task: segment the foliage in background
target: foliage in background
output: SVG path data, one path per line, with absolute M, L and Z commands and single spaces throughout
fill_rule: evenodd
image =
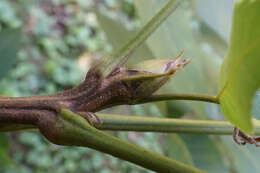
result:
M 14 0 L 16 1 L 0 0 L 0 27 L 1 31 L 5 29 L 21 28 L 23 34 L 22 47 L 19 52 L 17 61 L 6 77 L 0 81 L 0 94 L 15 96 L 50 94 L 73 86 L 80 82 L 92 61 L 101 57 L 104 53 L 120 46 L 127 40 L 150 18 L 158 11 L 166 1 L 151 0 L 148 4 L 143 1 L 116 1 L 112 0 L 100 1 L 70 0 L 28 1 Z M 154 33 L 142 47 L 138 49 L 133 58 L 135 62 L 154 57 L 167 58 L 177 55 L 181 50 L 185 50 L 185 56 L 194 56 L 194 62 L 175 78 L 171 82 L 164 90 L 170 92 L 195 92 L 216 94 L 217 81 L 220 61 L 227 48 L 229 22 L 223 22 L 221 15 L 217 13 L 219 6 L 230 7 L 225 14 L 231 15 L 232 2 L 221 1 L 215 6 L 210 5 L 215 0 L 197 0 L 193 2 L 186 2 L 177 10 L 175 15 L 169 18 L 158 31 Z M 54 169 L 59 172 L 150 172 L 115 158 L 84 148 L 61 147 L 48 143 L 36 133 L 13 133 L 9 135 L 10 143 L 6 135 L 0 136 L 0 172 L 52 172 Z M 149 133 L 113 133 L 119 137 L 158 153 L 163 154 L 183 162 L 211 172 L 255 172 L 259 169 L 258 162 L 259 151 L 252 146 L 239 147 L 231 141 L 231 137 L 220 137 L 200 135 L 164 135 Z M 156 104 L 138 105 L 131 108 L 124 106 L 114 108 L 106 111 L 127 114 L 178 117 L 184 118 L 221 119 L 219 108 L 208 103 L 176 102 L 171 101 Z M 222 21 L 213 23 L 208 21 Z M 205 10 L 207 6 L 210 10 Z M 228 21 L 232 19 L 224 18 Z
M 98 58 L 102 55 L 103 50 L 110 50 L 110 46 L 106 46 L 105 37 L 97 23 L 93 9 L 96 4 L 92 1 L 33 1 L 12 1 L 4 0 L 0 2 L 0 30 L 17 28 L 21 28 L 23 34 L 22 43 L 22 47 L 19 52 L 16 62 L 9 71 L 8 75 L 0 81 L 0 94 L 12 96 L 22 96 L 51 94 L 74 86 L 84 79 L 86 73 L 92 61 Z M 131 170 L 142 169 L 128 163 L 106 155 L 84 148 L 69 148 L 56 146 L 45 141 L 42 136 L 31 132 L 14 133 L 0 137 L 1 145 L 0 158 L 0 172 L 52 172 L 54 169 L 58 172 L 117 172 L 131 172 Z M 107 2 L 101 5 L 105 8 L 115 11 L 119 11 L 124 18 L 132 18 L 131 4 L 127 1 L 120 3 Z M 3 63 L 3 59 L 1 59 L 1 66 L 7 67 Z M 1 68 L 2 72 L 8 70 Z M 7 57 L 6 62 L 10 62 Z M 127 139 L 127 136 L 121 136 Z

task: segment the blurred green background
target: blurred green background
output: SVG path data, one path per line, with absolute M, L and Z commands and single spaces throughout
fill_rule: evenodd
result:
M 166 0 L 120 0 L 6 0 L 0 0 L 0 95 L 5 95 L 17 97 L 35 95 L 52 94 L 72 87 L 80 83 L 91 65 L 106 54 L 121 46 L 132 36 L 165 4 Z M 232 0 L 194 0 L 184 2 L 178 10 L 134 53 L 133 58 L 129 61 L 130 65 L 146 59 L 175 57 L 181 50 L 185 50 L 185 56 L 194 58 L 193 62 L 158 92 L 205 93 L 216 95 L 219 67 L 227 49 L 232 18 Z M 152 171 L 145 170 L 132 164 L 87 148 L 75 147 L 64 147 L 51 144 L 36 132 L 14 132 L 0 134 L 0 173 L 44 173 L 48 172 L 67 173 L 81 173 L 90 172 L 107 173 L 111 172 L 116 173 L 147 173 Z M 218 136 L 175 134 L 143 133 L 127 132 L 108 132 L 114 135 L 148 149 L 210 172 L 257 172 L 260 168 L 258 164 L 260 152 L 253 146 L 238 147 L 232 140 L 230 136 Z M 219 107 L 213 104 L 178 101 L 170 101 L 150 104 L 131 106 L 119 106 L 102 112 L 110 113 L 162 117 L 197 119 L 223 119 Z M 254 114 L 258 114 L 259 110 L 255 109 Z

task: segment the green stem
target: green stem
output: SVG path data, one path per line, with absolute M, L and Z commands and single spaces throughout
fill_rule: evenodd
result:
M 102 123 L 95 121 L 92 122 L 94 126 L 100 130 L 126 131 L 151 132 L 174 133 L 187 133 L 192 134 L 225 135 L 232 135 L 233 131 L 234 125 L 233 125 L 227 121 L 205 120 L 192 120 L 182 119 L 164 118 L 144 117 L 128 116 L 124 115 L 104 114 L 96 114 L 99 119 Z M 16 131 L 21 130 L 36 130 L 37 127 L 30 125 L 10 124 L 6 124 L 0 127 L 0 132 Z M 260 121 L 254 120 L 255 135 L 260 135 Z
M 209 102 L 219 104 L 219 100 L 218 100 L 217 96 L 213 96 L 204 94 L 160 94 L 156 95 L 153 95 L 149 97 L 145 98 L 141 100 L 137 100 L 134 104 L 140 104 L 144 103 L 160 101 L 173 100 L 185 100 L 200 101 Z
M 147 117 L 125 116 L 121 115 L 101 114 L 97 114 L 98 118 L 100 119 L 102 123 L 93 121 L 95 127 L 101 130 L 127 131 L 151 132 L 175 133 L 182 133 L 203 134 L 227 135 L 232 135 L 234 126 L 227 121 L 202 120 L 191 120 L 179 119 L 159 118 Z M 259 121 L 255 121 L 255 134 L 260 136 L 260 125 Z
M 98 121 L 92 121 L 93 125 L 100 130 L 126 131 L 151 132 L 174 133 L 187 133 L 191 134 L 226 135 L 232 135 L 233 131 L 234 125 L 227 121 L 205 120 L 191 120 L 181 119 L 165 118 L 143 117 L 130 116 L 109 114 L 96 114 L 99 119 L 102 123 Z M 21 130 L 35 130 L 37 127 L 30 125 L 10 124 L 6 124 L 0 127 L 0 132 L 16 131 Z M 260 121 L 254 120 L 255 135 L 260 135 Z
M 157 172 L 182 173 L 188 173 L 203 172 L 195 168 L 182 163 L 160 155 L 149 151 L 135 145 L 128 143 L 117 138 L 113 136 L 107 134 L 95 128 L 88 124 L 86 120 L 78 115 L 71 112 L 67 110 L 63 109 L 61 112 L 61 118 L 58 124 L 58 127 L 62 127 L 63 135 L 58 139 L 62 145 L 72 145 L 83 146 L 91 148 L 114 156 L 131 162 L 143 167 Z
M 112 69 L 116 68 L 112 65 L 109 64 L 114 64 L 117 66 L 119 66 L 123 64 L 127 61 L 127 59 L 134 51 L 137 48 L 161 25 L 162 21 L 163 23 L 167 18 L 167 17 L 173 13 L 180 4 L 182 0 L 169 0 L 169 1 L 148 23 L 139 31 L 135 37 L 130 40 L 118 50 L 106 57 L 105 63 L 103 65 L 102 73 L 105 74 L 110 73 Z

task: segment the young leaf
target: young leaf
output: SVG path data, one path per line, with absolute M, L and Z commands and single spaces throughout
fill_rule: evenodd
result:
M 178 56 L 170 59 L 165 59 L 147 60 L 140 63 L 136 65 L 128 71 L 129 75 L 125 76 L 123 80 L 126 81 L 130 81 L 135 91 L 136 95 L 137 95 L 141 98 L 140 96 L 149 96 L 157 90 L 170 79 L 171 76 L 174 75 L 191 61 L 191 57 L 190 59 L 185 59 L 181 60 L 181 57 L 183 53 L 182 51 Z
M 259 47 L 260 41 L 260 25 L 259 21 L 260 15 L 260 1 L 243 0 L 235 3 L 234 10 L 233 23 L 229 49 L 222 65 L 220 76 L 220 91 L 219 96 L 222 112 L 226 118 L 243 131 L 252 134 L 253 130 L 251 119 L 251 109 L 254 95 L 260 84 L 260 80 L 259 76 L 260 72 L 260 51 Z

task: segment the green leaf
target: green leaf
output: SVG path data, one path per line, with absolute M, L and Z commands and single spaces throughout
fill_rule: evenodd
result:
M 18 29 L 7 29 L 9 30 L 4 30 L 0 32 L 0 79 L 4 76 L 5 76 L 8 71 L 9 71 L 11 67 L 15 62 L 17 55 L 16 57 L 20 44 L 20 30 Z
M 260 25 L 259 21 L 260 15 L 260 1 L 243 0 L 235 3 L 233 19 L 233 23 L 229 49 L 222 65 L 220 76 L 220 86 L 219 84 L 220 91 L 219 96 L 222 112 L 229 121 L 246 133 L 253 134 L 253 126 L 251 120 L 251 109 L 253 101 L 253 97 L 260 84 L 260 77 L 259 79 L 260 69 L 259 67 L 260 63 L 260 51 L 259 47 L 260 43 Z

